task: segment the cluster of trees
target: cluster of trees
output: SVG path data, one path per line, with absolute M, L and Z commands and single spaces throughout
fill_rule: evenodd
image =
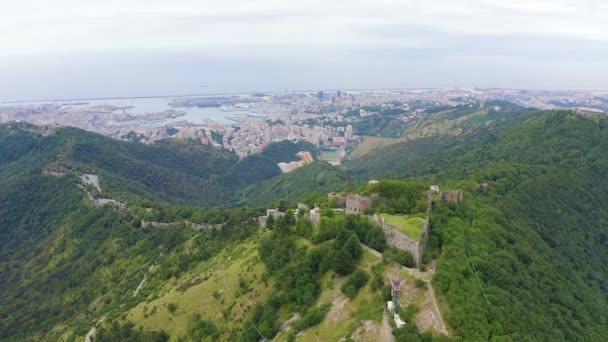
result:
M 322 322 L 324 318 L 331 308 L 332 304 L 330 302 L 315 308 L 309 310 L 304 316 L 295 322 L 292 326 L 292 334 L 296 334 L 298 332 L 310 327 L 318 324 Z
M 337 275 L 346 276 L 355 272 L 342 290 L 350 297 L 354 297 L 360 288 L 368 282 L 370 277 L 366 272 L 354 270 L 363 252 L 360 242 L 366 239 L 372 243 L 376 242 L 376 248 L 384 250 L 385 240 L 382 232 L 361 217 L 343 217 L 338 216 L 325 220 L 318 231 L 314 232 L 305 218 L 300 218 L 296 225 L 294 215 L 289 214 L 268 223 L 269 232 L 264 235 L 259 242 L 258 251 L 260 258 L 265 264 L 269 273 L 275 277 L 275 290 L 267 302 L 256 307 L 254 317 L 255 323 L 267 339 L 276 334 L 280 325 L 277 321 L 278 311 L 282 307 L 288 310 L 303 313 L 303 317 L 297 324 L 298 329 L 303 329 L 311 325 L 320 323 L 328 310 L 327 306 L 311 309 L 321 292 L 320 277 L 332 269 Z M 305 246 L 298 248 L 295 240 L 302 231 L 318 245 L 309 250 Z M 254 328 L 245 325 L 244 340 L 256 340 L 260 338 L 259 333 Z
M 192 317 L 188 323 L 188 338 L 194 341 L 213 341 L 216 339 L 220 332 L 216 326 L 212 322 L 202 319 L 200 315 L 197 314 Z
M 375 210 L 392 214 L 413 214 L 426 211 L 427 207 L 426 202 L 426 195 L 425 191 L 428 190 L 428 185 L 424 183 L 399 181 L 395 180 L 382 180 L 375 184 L 369 185 L 363 190 L 367 194 L 372 194 L 376 193 L 380 195 L 381 201 L 373 206 Z
M 99 342 L 132 341 L 133 342 L 164 342 L 169 341 L 170 336 L 165 332 L 161 330 L 160 332 L 152 331 L 143 331 L 135 328 L 133 324 L 129 322 L 121 324 L 114 322 L 112 324 L 106 325 L 99 328 L 92 341 Z
M 378 251 L 383 252 L 386 245 L 386 239 L 382 230 L 376 225 L 371 223 L 367 218 L 353 215 L 337 215 L 333 217 L 322 217 L 318 230 L 312 238 L 313 242 L 319 243 L 336 238 L 343 231 L 353 232 L 362 243 Z
M 204 223 L 213 224 L 220 224 L 230 220 L 237 222 L 263 214 L 263 210 L 255 208 L 224 209 L 173 205 L 165 203 L 152 201 L 138 198 L 134 198 L 129 204 L 131 211 L 140 218 L 146 221 L 171 223 L 169 222 L 188 222 L 200 224 Z

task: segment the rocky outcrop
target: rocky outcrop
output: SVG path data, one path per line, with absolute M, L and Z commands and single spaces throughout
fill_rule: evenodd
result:
M 100 186 L 99 177 L 98 175 L 92 174 L 82 174 L 80 177 L 82 183 L 85 187 L 89 185 L 93 186 L 98 192 L 102 191 Z
M 127 209 L 127 205 L 118 201 L 111 199 L 97 197 L 93 196 L 90 192 L 87 191 L 87 195 L 93 206 L 98 207 L 102 207 L 106 205 L 109 205 L 113 207 L 118 210 L 125 210 Z

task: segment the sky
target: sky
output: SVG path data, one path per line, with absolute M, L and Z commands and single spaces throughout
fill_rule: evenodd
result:
M 0 101 L 145 96 L 257 91 L 439 87 L 502 87 L 564 89 L 608 89 L 608 2 L 600 0 L 334 0 L 330 1 L 180 0 L 21 0 L 4 3 L 0 11 Z

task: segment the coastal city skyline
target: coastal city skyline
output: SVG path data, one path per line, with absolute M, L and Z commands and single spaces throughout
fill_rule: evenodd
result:
M 605 114 L 608 110 L 608 91 L 580 91 L 462 88 L 419 88 L 395 90 L 332 90 L 265 92 L 195 96 L 44 101 L 2 104 L 0 108 L 0 123 L 21 122 L 52 126 L 71 126 L 99 133 L 116 139 L 149 144 L 168 138 L 191 140 L 236 154 L 240 159 L 261 153 L 273 143 L 288 141 L 309 143 L 320 149 L 317 158 L 338 166 L 361 141 L 360 137 L 371 134 L 395 138 L 405 133 L 411 122 L 417 122 L 434 113 L 451 110 L 470 111 L 501 111 L 505 107 L 533 108 L 542 110 L 561 109 L 575 110 L 582 115 Z M 295 162 L 291 164 L 280 164 L 279 168 L 285 173 L 307 164 Z M 421 135 L 434 135 L 438 133 L 420 130 Z

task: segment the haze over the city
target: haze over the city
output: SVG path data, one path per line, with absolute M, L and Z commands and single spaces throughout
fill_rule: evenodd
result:
M 0 101 L 166 95 L 293 89 L 330 89 L 468 86 L 495 87 L 605 89 L 608 73 L 608 24 L 604 19 L 608 11 L 608 4 L 601 1 L 540 0 L 518 1 L 370 1 L 225 1 L 219 2 L 184 0 L 174 1 L 88 1 L 60 0 L 51 2 L 32 0 L 6 3 L 0 13 L 0 42 L 3 52 L 0 58 Z

